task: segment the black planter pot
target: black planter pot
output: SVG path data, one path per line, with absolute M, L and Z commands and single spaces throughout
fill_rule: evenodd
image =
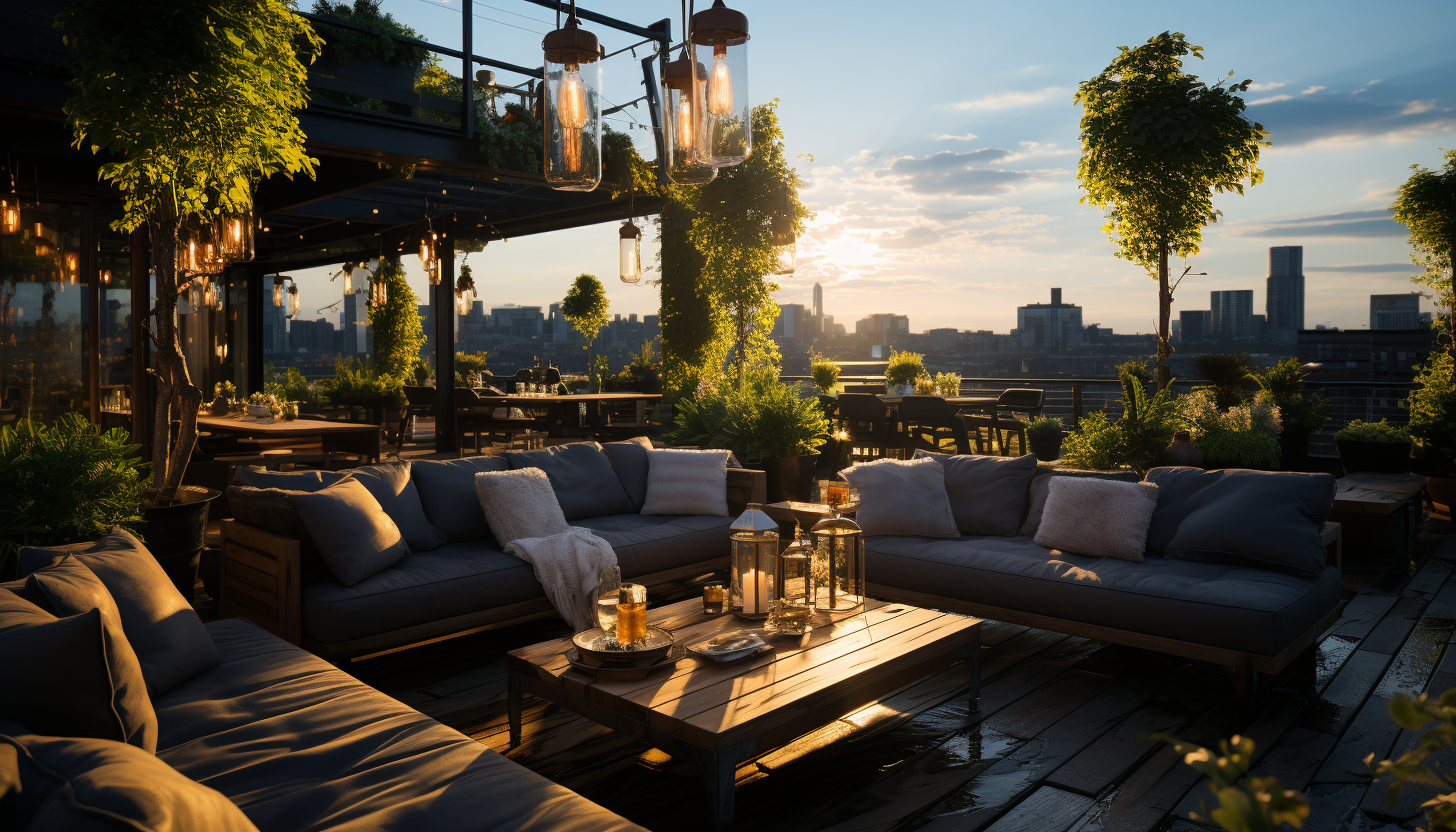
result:
M 1308 453 L 1310 433 L 1286 430 L 1281 433 L 1279 438 L 1280 450 L 1280 464 L 1281 470 L 1290 471 L 1303 471 L 1309 467 L 1309 457 Z
M 1028 442 L 1031 453 L 1040 461 L 1047 462 L 1055 461 L 1059 458 L 1063 437 L 1062 433 L 1055 434 L 1040 434 L 1028 436 Z
M 219 490 L 185 485 L 179 489 L 177 502 L 167 505 L 148 506 L 143 509 L 144 521 L 142 531 L 146 546 L 184 597 L 190 602 L 193 598 L 201 552 L 204 546 L 209 506 L 212 501 L 221 495 Z
M 1342 440 L 1335 440 L 1345 475 L 1357 472 L 1405 473 L 1409 470 L 1411 447 L 1409 442 L 1377 442 Z
M 817 454 L 808 456 L 776 457 L 763 460 L 767 483 L 767 499 L 769 503 L 788 501 L 809 501 L 816 467 L 819 460 Z

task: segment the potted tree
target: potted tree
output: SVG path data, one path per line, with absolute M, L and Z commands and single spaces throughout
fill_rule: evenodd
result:
M 818 459 L 817 452 L 829 434 L 829 423 L 815 398 L 802 398 L 796 386 L 779 381 L 772 367 L 749 372 L 740 388 L 730 395 L 728 403 L 728 433 L 747 457 L 760 459 L 767 474 L 768 502 L 789 500 L 808 501 Z
M 1416 377 L 1418 387 L 1409 393 L 1406 404 L 1410 414 L 1408 428 L 1414 447 L 1411 471 L 1426 476 L 1428 492 L 1432 500 L 1450 508 L 1456 507 L 1456 378 L 1456 360 L 1448 353 L 1432 353 Z
M 822 396 L 831 396 L 835 393 L 841 369 L 837 363 L 816 354 L 811 360 L 811 379 Z
M 1390 424 L 1384 417 L 1378 422 L 1368 423 L 1358 419 L 1350 421 L 1334 435 L 1342 466 L 1346 475 L 1357 472 L 1404 473 L 1409 470 L 1411 451 L 1411 436 L 1405 427 Z
M 585 339 L 584 349 L 588 352 L 588 366 L 594 390 L 600 392 L 602 379 L 608 371 L 604 356 L 596 356 L 601 362 L 596 361 L 591 354 L 591 348 L 598 332 L 608 324 L 609 302 L 601 281 L 593 275 L 584 273 L 577 276 L 561 304 L 561 314 Z
M 206 525 L 207 506 L 220 492 L 181 484 L 197 438 L 197 417 L 204 397 L 192 379 L 177 334 L 178 297 L 220 270 L 227 261 L 250 258 L 254 185 L 274 173 L 313 175 L 314 160 L 308 156 L 296 114 L 308 104 L 306 60 L 312 61 L 322 44 L 308 23 L 283 0 L 225 0 L 209 4 L 117 3 L 107 0 L 74 0 L 57 15 L 56 23 L 75 52 L 70 83 L 75 92 L 64 106 L 76 145 L 106 156 L 99 175 L 122 192 L 124 213 L 112 226 L 119 232 L 147 228 L 155 280 L 155 303 L 149 314 L 154 348 L 152 371 L 156 396 L 153 406 L 152 487 L 146 498 L 143 532 L 149 547 L 186 596 L 190 597 Z M 214 257 L 196 256 L 210 244 L 221 249 Z
M 1031 452 L 1040 461 L 1048 462 L 1057 460 L 1061 452 L 1061 446 L 1064 433 L 1060 418 L 1044 417 L 1035 420 L 1028 424 L 1026 431 Z
M 923 355 L 909 352 L 896 351 L 892 349 L 885 372 L 887 395 L 894 396 L 914 395 L 915 391 L 915 382 L 921 376 L 926 374 L 923 365 Z

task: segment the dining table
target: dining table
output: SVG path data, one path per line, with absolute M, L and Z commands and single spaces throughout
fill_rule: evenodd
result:
M 381 456 L 381 429 L 380 425 L 357 422 L 338 422 L 305 418 L 291 420 L 269 417 L 203 415 L 197 418 L 197 426 L 215 434 L 228 434 L 242 438 L 304 441 L 318 438 L 326 457 L 336 452 L 357 453 L 369 458 L 371 462 L 378 462 Z
M 957 396 L 953 397 L 945 397 L 946 401 L 955 406 L 962 412 L 994 412 L 998 402 L 998 396 Z M 880 394 L 879 398 L 888 404 L 898 404 L 903 397 Z
M 662 398 L 660 393 L 613 392 L 603 393 L 532 395 L 527 394 L 497 395 L 484 388 L 477 388 L 476 392 L 492 405 L 519 408 L 524 411 L 544 414 L 545 427 L 549 437 L 560 438 L 586 433 L 597 433 L 611 429 L 644 428 L 648 425 L 647 410 L 649 406 Z M 612 421 L 614 405 L 633 405 L 633 413 L 630 421 Z

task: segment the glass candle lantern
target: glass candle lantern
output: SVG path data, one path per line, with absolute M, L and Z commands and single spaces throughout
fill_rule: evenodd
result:
M 551 187 L 558 190 L 593 191 L 601 179 L 601 124 L 598 97 L 601 82 L 600 45 L 595 35 L 579 28 L 579 21 L 573 12 L 562 27 L 547 34 L 543 41 L 544 60 L 542 88 L 545 178 Z
M 218 228 L 215 236 L 220 241 L 222 259 L 227 262 L 243 262 L 252 260 L 254 256 L 254 221 L 248 214 L 229 213 L 221 216 L 217 222 Z
M 19 234 L 21 229 L 21 219 L 18 199 L 13 197 L 6 199 L 0 199 L 0 235 L 12 235 Z
M 727 611 L 727 589 L 720 584 L 708 584 L 703 587 L 703 606 L 705 615 L 720 615 Z
M 641 279 L 640 243 L 641 235 L 640 229 L 629 219 L 625 221 L 619 230 L 619 278 L 624 283 L 635 284 Z
M 832 614 L 852 612 L 863 607 L 865 592 L 865 553 L 863 532 L 857 524 L 847 518 L 836 516 L 817 522 L 810 532 L 813 549 L 813 569 L 815 584 L 815 609 Z
M 696 185 L 712 181 L 718 169 L 706 160 L 706 142 L 708 134 L 708 122 L 704 98 L 707 76 L 706 68 L 689 57 L 685 47 L 679 58 L 666 64 L 662 82 L 663 134 L 671 140 L 664 143 L 668 158 L 669 179 L 675 184 Z
M 707 114 L 706 161 L 716 167 L 729 167 L 744 161 L 751 153 L 751 106 L 748 95 L 747 43 L 749 39 L 747 17 L 740 12 L 727 8 L 721 0 L 716 0 L 713 6 L 693 15 L 691 25 L 691 39 L 695 59 L 707 69 L 704 97 Z
M 750 503 L 745 512 L 731 525 L 730 546 L 731 601 L 734 612 L 749 618 L 766 618 L 778 596 L 774 575 L 779 545 L 778 525 L 761 511 L 759 503 Z
M 813 547 L 801 534 L 801 529 L 796 522 L 794 540 L 778 556 L 776 561 L 775 582 L 779 589 L 780 597 L 774 605 L 769 625 L 783 633 L 801 634 L 812 630 L 815 599 L 813 572 Z

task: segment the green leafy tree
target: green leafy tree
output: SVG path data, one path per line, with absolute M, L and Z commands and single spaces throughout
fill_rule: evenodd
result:
M 1456 476 L 1456 357 L 1444 352 L 1432 353 L 1415 378 L 1417 388 L 1410 391 L 1404 404 L 1409 410 L 1408 430 L 1420 457 L 1431 473 L 1441 476 Z
M 1400 188 L 1396 202 L 1391 207 L 1396 221 L 1406 225 L 1410 231 L 1410 243 L 1414 249 L 1412 260 L 1424 269 L 1423 273 L 1413 278 L 1415 282 L 1428 286 L 1436 292 L 1439 303 L 1448 309 L 1445 319 L 1448 351 L 1456 348 L 1456 295 L 1453 291 L 1453 257 L 1456 253 L 1456 150 L 1446 152 L 1442 166 L 1437 172 L 1413 165 L 1414 172 Z
M 1159 390 L 1168 385 L 1169 325 L 1174 285 L 1169 281 L 1169 254 L 1187 258 L 1198 253 L 1204 226 L 1217 220 L 1221 213 L 1213 206 L 1213 193 L 1243 192 L 1244 180 L 1257 185 L 1264 175 L 1257 166 L 1266 131 L 1243 116 L 1246 104 L 1237 93 L 1246 91 L 1251 82 L 1207 85 L 1183 70 L 1183 56 L 1202 58 L 1202 48 L 1187 43 L 1182 33 L 1161 33 L 1137 48 L 1119 47 L 1120 55 L 1097 76 L 1081 83 L 1074 100 L 1084 107 L 1081 129 L 1082 154 L 1077 175 L 1086 194 L 1081 201 L 1108 210 L 1105 230 L 1118 246 L 1118 256 L 1142 266 L 1157 278 L 1159 299 L 1157 373 Z
M 669 389 L 692 390 L 706 371 L 716 372 L 727 349 L 727 324 L 716 302 L 714 287 L 704 277 L 704 256 L 695 244 L 692 232 L 697 213 L 694 203 L 693 187 L 667 185 L 659 225 L 660 321 L 665 384 Z
M 584 349 L 590 349 L 599 331 L 608 324 L 609 316 L 609 303 L 604 286 L 594 275 L 583 273 L 577 277 L 561 303 L 561 314 L 586 341 Z M 589 368 L 594 372 L 597 367 L 589 362 Z
M 156 274 L 155 305 L 151 311 L 155 354 L 155 401 L 152 455 L 153 483 L 157 500 L 173 500 L 196 441 L 196 418 L 203 396 L 190 378 L 176 328 L 177 298 L 195 278 L 176 269 L 180 234 L 187 220 L 210 221 L 221 213 L 251 213 L 254 184 L 276 173 L 312 175 L 316 161 L 307 155 L 296 112 L 307 106 L 306 66 L 317 54 L 321 41 L 285 0 L 211 0 L 179 4 L 170 0 L 73 0 L 57 15 L 56 24 L 75 53 L 71 86 L 74 91 L 65 108 L 76 145 L 106 155 L 99 176 L 122 192 L 123 216 L 112 225 L 121 232 L 147 226 Z M 171 426 L 174 417 L 181 425 L 174 442 Z
M 1414 697 L 1404 691 L 1395 693 L 1388 707 L 1393 720 L 1403 729 L 1422 732 L 1418 745 L 1395 760 L 1384 760 L 1376 764 L 1374 753 L 1366 755 L 1365 762 L 1375 775 L 1392 779 L 1387 791 L 1387 804 L 1394 805 L 1404 789 L 1411 786 L 1432 796 L 1422 803 L 1428 825 L 1424 832 L 1456 832 L 1456 778 L 1449 768 L 1450 750 L 1456 746 L 1456 688 L 1446 690 L 1437 700 L 1431 700 L 1426 692 Z
M 385 281 L 387 295 L 385 303 L 370 307 L 368 315 L 373 343 L 373 362 L 377 373 L 404 379 L 411 376 L 425 339 L 418 307 L 418 299 L 409 284 L 398 258 L 388 257 L 381 260 L 378 278 Z

